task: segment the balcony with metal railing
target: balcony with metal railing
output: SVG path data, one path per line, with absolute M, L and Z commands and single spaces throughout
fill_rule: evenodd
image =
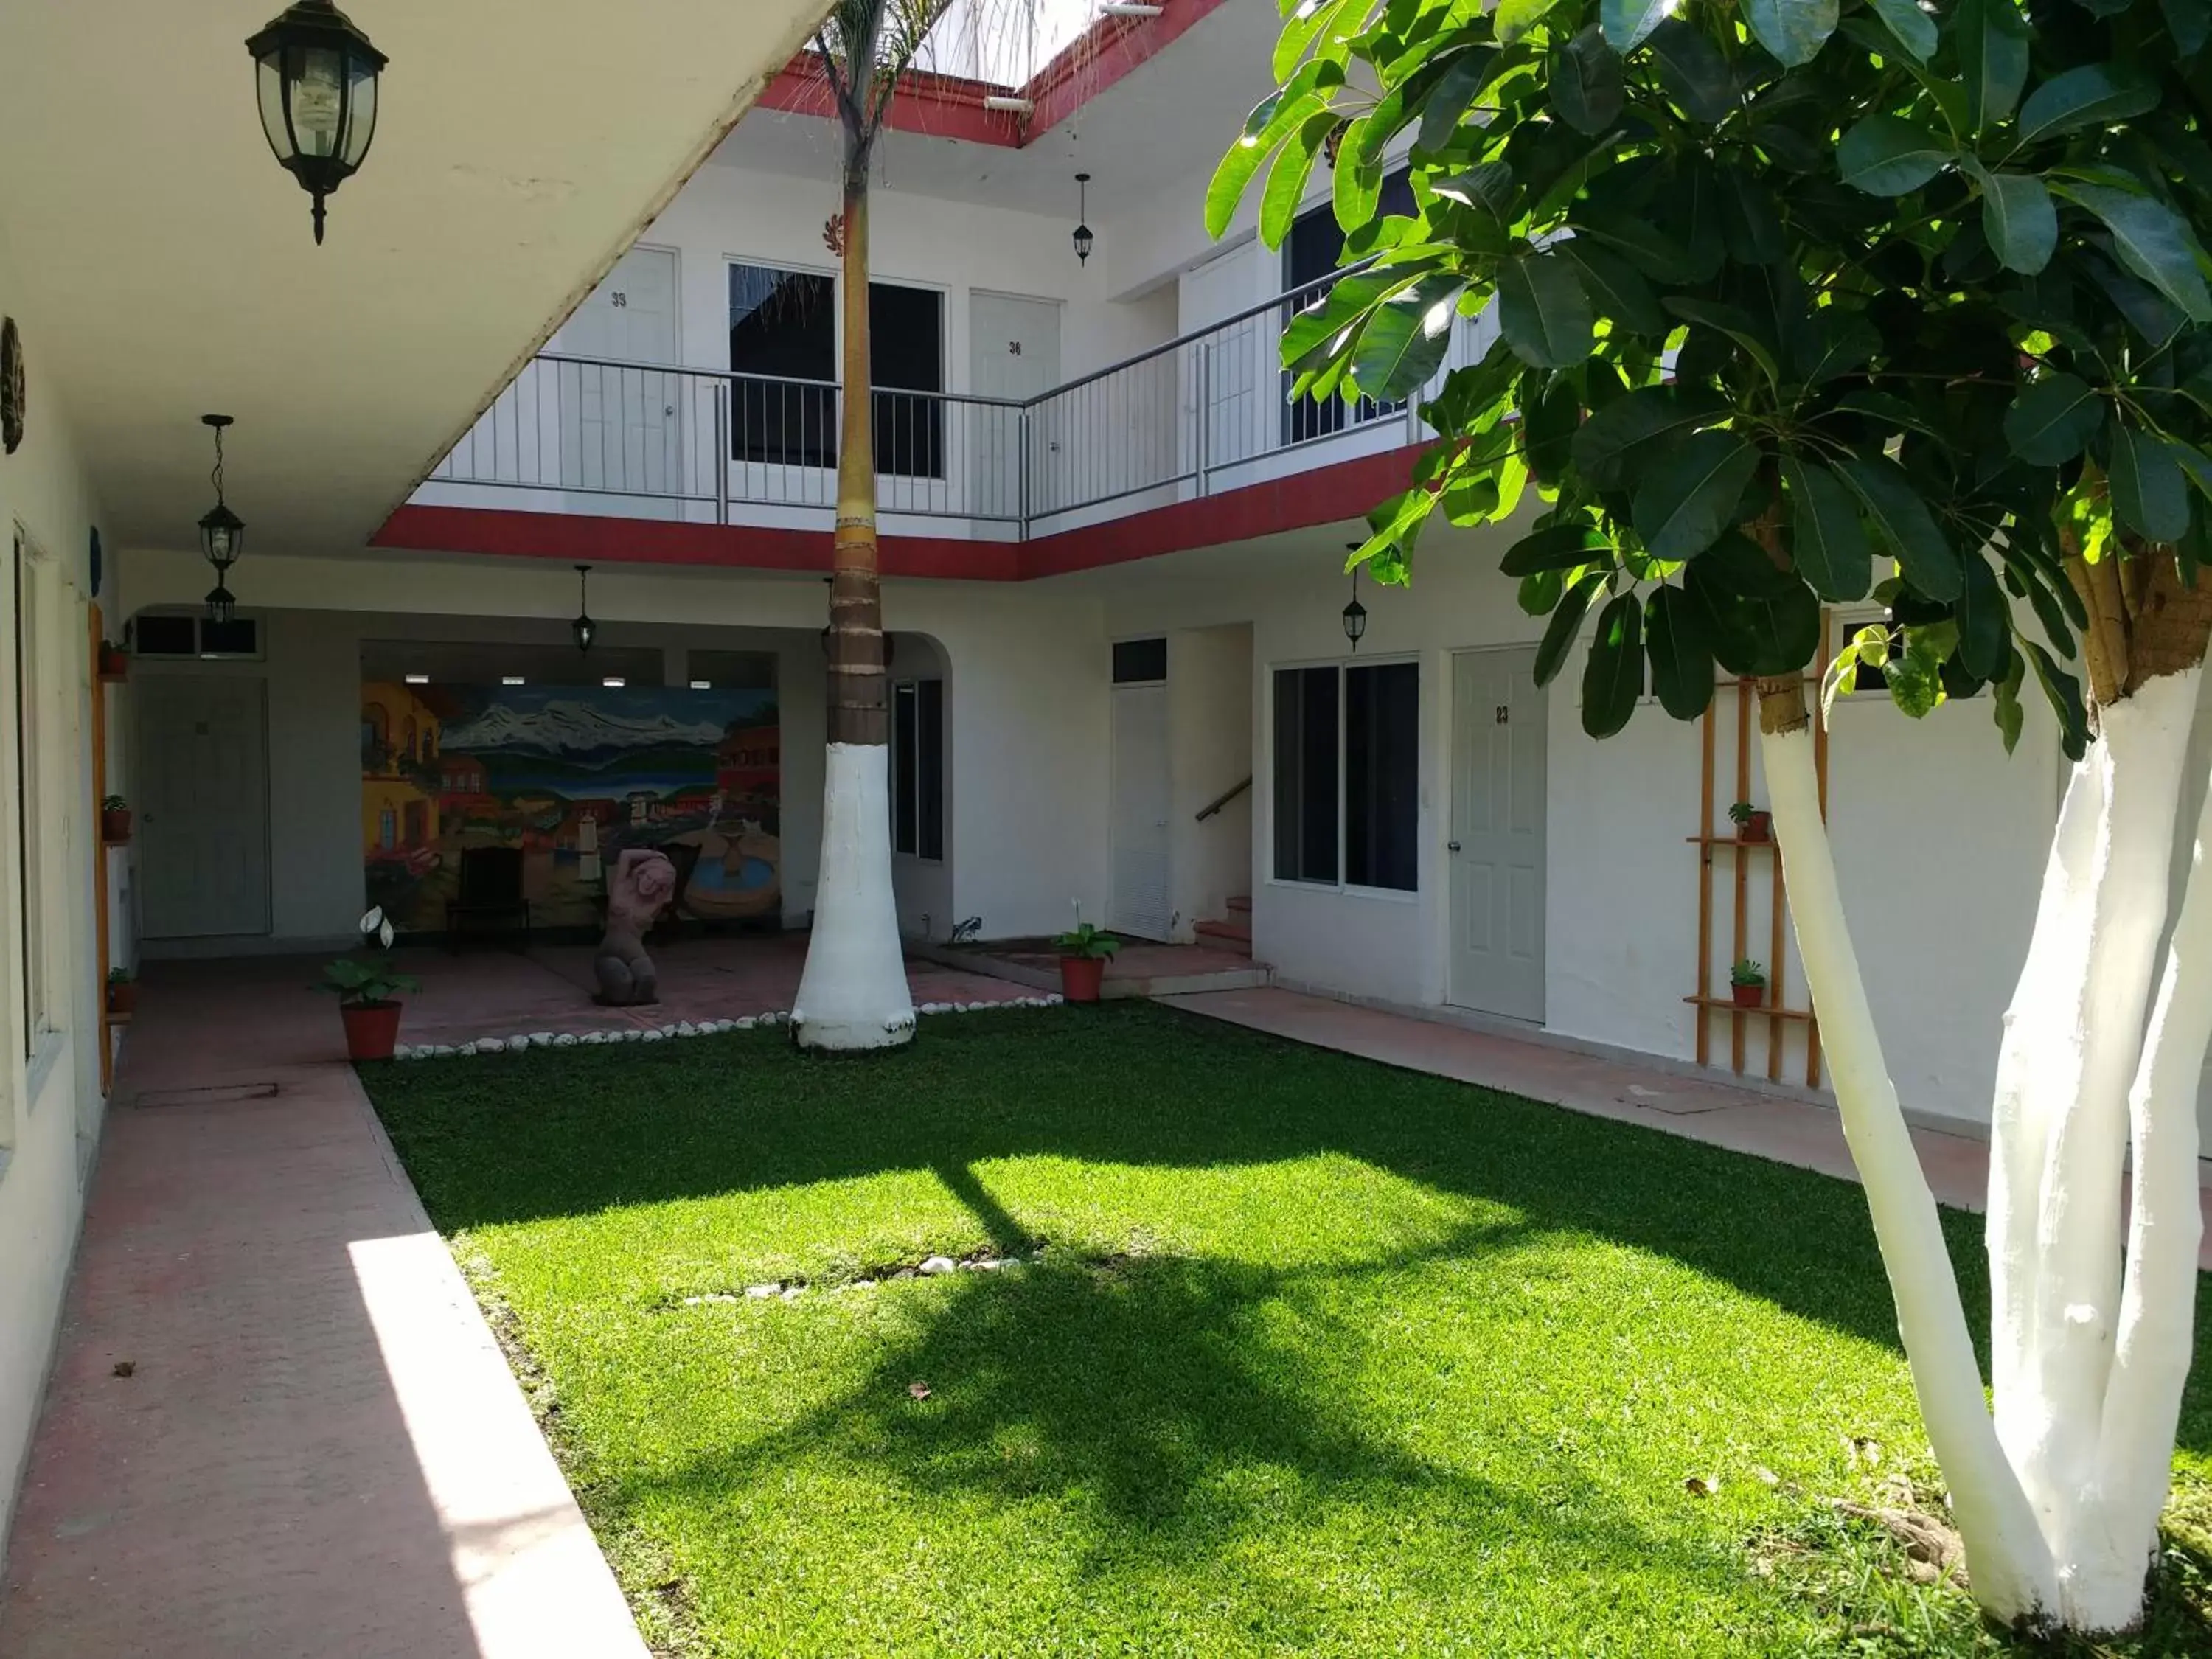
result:
M 871 392 L 879 516 L 929 520 L 935 533 L 1024 541 L 1421 441 L 1418 397 L 1404 402 L 1291 400 L 1278 343 L 1292 315 L 1318 301 L 1344 273 L 1336 273 L 1024 400 L 878 386 Z M 413 502 L 793 528 L 828 527 L 834 507 L 843 388 L 833 382 L 543 353 L 531 361 L 417 490 Z M 1454 367 L 1478 361 L 1495 337 L 1493 320 L 1453 318 L 1453 339 L 1426 396 Z

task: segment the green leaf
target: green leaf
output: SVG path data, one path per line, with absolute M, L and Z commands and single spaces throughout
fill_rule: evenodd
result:
M 1881 349 L 1882 342 L 1879 331 L 1863 316 L 1830 305 L 1813 312 L 1797 329 L 1791 343 L 1792 367 L 1797 377 L 1805 386 L 1813 386 L 1858 369 Z
M 1559 0 L 1498 0 L 1492 19 L 1496 39 L 1502 45 L 1509 45 L 1522 36 L 1550 11 Z
M 1250 181 L 1273 151 L 1307 118 L 1327 106 L 1329 92 L 1313 84 L 1318 78 L 1341 83 L 1341 72 L 1333 65 L 1310 64 L 1297 71 L 1297 77 L 1254 107 L 1240 135 L 1219 162 L 1206 189 L 1204 210 L 1208 235 L 1218 238 L 1225 232 Z
M 2001 678 L 1992 677 L 1993 718 L 2000 731 L 2007 754 L 2014 752 L 2024 726 L 2024 711 L 2018 697 L 2027 665 L 2023 653 L 2008 650 L 2005 672 Z
M 1789 69 L 1809 63 L 1836 29 L 1838 17 L 1838 0 L 1746 0 L 1743 15 L 1752 33 L 1770 54 Z
M 2029 28 L 2014 0 L 1960 0 L 1951 16 L 1960 76 L 1967 93 L 1967 121 L 1970 132 L 1976 133 L 2008 118 L 2015 107 L 2028 70 Z
M 1620 116 L 1625 99 L 1622 58 L 1604 40 L 1599 29 L 1592 25 L 1552 54 L 1549 89 L 1553 106 L 1565 123 L 1579 131 L 1594 137 L 1609 129 Z
M 2212 322 L 2212 295 L 2197 265 L 2198 255 L 2185 222 L 2161 203 L 2106 186 L 2069 181 L 2057 186 L 2057 192 L 2095 214 L 2112 234 L 2114 251 L 2124 266 L 2148 282 L 2196 323 Z
M 1673 326 L 1648 281 L 1625 258 L 1583 238 L 1569 238 L 1555 245 L 1553 250 L 1576 265 L 1585 293 L 1598 313 L 1611 321 L 1617 333 L 1663 337 Z
M 1954 611 L 1959 630 L 1958 649 L 1960 659 L 1969 672 L 1983 681 L 1996 681 L 2002 672 L 2009 632 L 2009 611 L 1998 582 L 1986 559 L 1978 551 L 1965 556 L 1963 588 Z
M 1352 0 L 1306 0 L 1291 13 L 1282 31 L 1275 49 L 1273 73 L 1278 82 L 1289 79 L 1304 54 L 1318 40 L 1324 39 L 1329 27 L 1345 10 Z
M 1911 0 L 1871 0 L 1873 9 L 1894 40 L 1914 61 L 1923 63 L 1936 52 L 1939 37 L 1936 22 Z
M 1844 134 L 1838 148 L 1838 167 L 1844 182 L 1871 195 L 1897 197 L 1922 187 L 1956 160 L 1956 153 L 1948 140 L 1895 116 L 1877 113 L 1862 119 Z
M 1670 295 L 1663 302 L 1668 310 L 1692 323 L 1716 330 L 1736 343 L 1758 365 L 1771 386 L 1778 386 L 1781 377 L 1772 346 L 1759 337 L 1753 318 L 1742 308 L 1718 301 Z
M 1692 119 L 1707 125 L 1717 125 L 1735 112 L 1738 105 L 1737 91 L 1728 63 L 1708 37 L 1678 17 L 1670 18 L 1650 33 L 1650 46 L 1659 64 L 1661 78 L 1670 96 Z
M 1441 363 L 1449 343 L 1455 301 L 1464 285 L 1462 278 L 1443 271 L 1425 276 L 1375 309 L 1352 355 L 1351 374 L 1365 397 L 1386 402 L 1401 400 L 1426 383 Z
M 1339 227 L 1348 234 L 1365 226 L 1374 216 L 1379 203 L 1382 182 L 1382 167 L 1378 160 L 1362 164 L 1357 157 L 1364 124 L 1371 118 L 1361 118 L 1350 123 L 1340 143 L 1337 161 L 1333 170 L 1332 207 Z
M 1493 48 L 1478 44 L 1455 59 L 1428 94 L 1414 147 L 1432 154 L 1449 146 L 1459 125 L 1497 65 L 1497 55 Z
M 1730 432 L 1710 431 L 1695 434 L 1669 453 L 1665 465 L 1644 476 L 1633 495 L 1632 523 L 1638 537 L 1654 558 L 1684 562 L 1705 550 L 1735 520 L 1737 504 L 1758 467 L 1761 453 L 1757 446 Z
M 1595 318 L 1573 264 L 1555 252 L 1529 254 L 1500 264 L 1498 274 L 1501 328 L 1513 352 L 1525 362 L 1539 368 L 1565 368 L 1588 359 L 1595 347 Z
M 1787 674 L 1809 662 L 1819 647 L 1821 608 L 1818 598 L 1801 581 L 1773 568 L 1762 550 L 1739 534 L 1723 538 L 1710 556 L 1691 564 L 1685 574 L 1684 589 L 1720 666 L 1734 675 Z
M 2063 750 L 2070 760 L 2079 761 L 2086 752 L 2087 732 L 2087 714 L 2078 679 L 2056 664 L 2043 647 L 2029 640 L 2023 642 L 2039 681 L 2060 723 Z
M 1309 117 L 1276 153 L 1263 191 L 1260 219 L 1260 235 L 1265 246 L 1279 248 L 1294 224 L 1315 162 L 1339 118 L 1334 111 L 1324 109 Z
M 2212 0 L 2160 0 L 2168 32 L 2181 58 L 2187 58 L 2200 52 L 2212 34 Z
M 1575 638 L 1590 602 L 1605 586 L 1605 576 L 1591 574 L 1565 591 L 1553 611 L 1537 652 L 1534 665 L 1534 681 L 1540 687 L 1556 677 Z
M 1673 14 L 1680 0 L 1601 0 L 1600 16 L 1603 35 L 1616 51 L 1625 54 L 1641 43 Z
M 1574 463 L 1600 489 L 1617 489 L 1627 482 L 1637 461 L 1673 440 L 1723 418 L 1729 410 L 1727 402 L 1707 388 L 1663 386 L 1641 389 L 1613 401 L 1591 416 L 1577 433 L 1571 449 Z
M 1535 531 L 1513 544 L 1501 558 L 1498 568 L 1503 575 L 1520 579 L 1542 571 L 1572 569 L 1601 558 L 1610 563 L 1612 547 L 1595 525 L 1583 521 L 1547 526 Z
M 1630 720 L 1644 689 L 1643 610 L 1633 593 L 1625 592 L 1613 597 L 1601 612 L 1585 665 L 1581 713 L 1583 727 L 1591 738 L 1601 739 L 1618 733 Z
M 2115 64 L 2092 64 L 2069 70 L 2043 82 L 2026 99 L 2019 112 L 2019 138 L 2024 143 L 2094 125 L 2105 127 L 2154 110 L 2160 101 L 2158 82 L 2140 70 Z
M 1906 580 L 1929 599 L 1946 602 L 1957 598 L 1963 582 L 1959 554 L 1944 538 L 1923 497 L 1902 467 L 1885 457 L 1870 459 L 1856 458 L 1839 460 L 1837 469 L 1879 536 L 1893 552 Z
M 2106 413 L 2104 400 L 2085 382 L 2073 374 L 2062 372 L 2044 374 L 2019 395 L 2003 415 L 2003 432 L 2014 453 L 2033 465 L 2059 466 L 2076 456 L 2102 426 Z
M 2174 459 L 2197 489 L 2209 497 L 2212 497 L 2212 460 L 2193 446 L 2176 441 L 2168 441 L 2168 447 Z
M 1480 210 L 1501 219 L 1510 209 L 1516 185 L 1511 167 L 1502 161 L 1484 161 L 1460 173 L 1434 181 L 1431 186 L 1437 195 Z
M 2191 512 L 2186 478 L 2175 455 L 2161 437 L 2136 431 L 2122 422 L 2113 432 L 2108 476 L 2112 511 L 2122 526 L 2148 540 L 2166 544 L 2179 540 L 2189 530 Z
M 1662 585 L 1652 592 L 1645 605 L 1644 641 L 1650 662 L 1651 690 L 1670 717 L 1686 721 L 1702 714 L 1711 701 L 1714 687 L 1714 659 L 1695 610 L 1681 590 Z
M 2042 179 L 2031 175 L 1993 173 L 1982 178 L 1984 203 L 1983 228 L 1989 244 L 2002 267 L 2031 276 L 2046 266 L 2056 247 L 2057 228 L 2055 207 Z
M 1792 561 L 1798 574 L 1822 599 L 1843 603 L 1864 598 L 1871 581 L 1871 550 L 1854 496 L 1827 467 L 1787 452 L 1782 458 L 1781 471 L 1790 514 Z

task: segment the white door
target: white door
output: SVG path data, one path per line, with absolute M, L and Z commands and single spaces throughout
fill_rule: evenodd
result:
M 976 291 L 971 292 L 969 330 L 969 389 L 976 397 L 1024 402 L 1059 384 L 1060 307 L 1057 302 Z M 966 447 L 970 512 L 979 516 L 1012 516 L 1021 512 L 1022 416 L 1020 411 L 992 404 L 953 404 L 958 414 L 959 441 Z M 1058 436 L 1042 430 L 1042 422 L 1029 441 L 1039 456 L 1054 453 Z
M 1449 852 L 1451 925 L 1450 999 L 1455 1004 L 1535 1023 L 1544 1018 L 1547 694 L 1532 682 L 1533 647 L 1463 653 L 1454 657 L 1453 792 Z
M 629 252 L 562 328 L 558 349 L 562 356 L 596 359 L 616 367 L 572 364 L 557 366 L 564 416 L 562 483 L 580 491 L 609 490 L 651 495 L 683 490 L 686 475 L 681 464 L 686 382 L 658 368 L 618 367 L 624 364 L 672 365 L 678 361 L 677 258 L 672 251 L 640 247 Z
M 1169 732 L 1167 689 L 1164 684 L 1116 685 L 1112 695 L 1111 834 L 1112 890 L 1110 926 L 1115 932 L 1164 942 L 1170 929 Z
M 1203 452 L 1188 459 L 1213 469 L 1252 458 L 1267 447 L 1265 428 L 1279 401 L 1269 394 L 1278 375 L 1272 372 L 1280 322 L 1272 309 L 1215 331 L 1183 349 L 1185 426 L 1195 445 L 1199 403 L 1206 404 Z M 1207 328 L 1249 308 L 1272 290 L 1272 283 L 1262 285 L 1259 244 L 1250 241 L 1184 274 L 1180 295 L 1180 325 L 1184 334 Z
M 149 939 L 257 935 L 270 932 L 265 714 L 263 680 L 233 676 L 179 676 L 149 678 L 137 696 L 137 769 L 139 779 L 139 881 L 143 933 Z

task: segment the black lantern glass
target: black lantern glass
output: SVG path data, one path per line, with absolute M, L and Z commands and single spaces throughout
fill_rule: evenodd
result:
M 1352 597 L 1341 613 L 1344 631 L 1355 653 L 1366 629 L 1368 613 L 1358 597 L 1358 574 L 1356 567 L 1352 574 Z M 1359 544 L 1350 544 L 1351 547 L 1357 549 Z
M 580 564 L 574 567 L 580 574 L 580 611 L 571 624 L 572 635 L 580 653 L 587 653 L 596 636 L 599 623 L 589 616 L 586 599 L 590 564 Z
M 276 158 L 312 196 L 314 240 L 324 240 L 325 199 L 360 167 L 372 142 L 377 118 L 379 76 L 388 58 L 329 0 L 299 0 L 246 42 L 257 64 L 258 100 L 262 126 Z
M 224 500 L 223 431 L 234 420 L 227 415 L 210 414 L 202 416 L 203 422 L 213 431 L 216 455 L 210 478 L 217 497 L 215 506 L 199 518 L 198 527 L 203 555 L 216 572 L 216 587 L 206 597 L 209 619 L 221 623 L 230 620 L 235 599 L 227 588 L 227 573 L 242 554 L 245 525 Z
M 1096 240 L 1087 223 L 1087 183 L 1091 176 L 1088 173 L 1079 173 L 1074 176 L 1079 185 L 1079 223 L 1073 234 L 1073 247 L 1078 255 L 1079 264 L 1086 262 Z

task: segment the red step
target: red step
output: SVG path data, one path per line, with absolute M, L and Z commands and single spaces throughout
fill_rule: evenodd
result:
M 1251 953 L 1251 932 L 1249 921 L 1239 916 L 1221 920 L 1203 920 L 1195 924 L 1194 931 L 1200 943 L 1224 951 L 1249 957 Z
M 1249 915 L 1251 908 L 1251 898 L 1248 896 L 1230 896 L 1226 901 L 1226 907 L 1231 913 Z

